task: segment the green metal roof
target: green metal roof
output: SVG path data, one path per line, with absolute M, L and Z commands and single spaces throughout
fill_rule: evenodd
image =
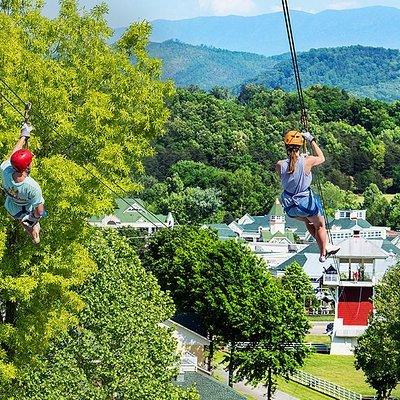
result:
M 304 222 L 298 220 L 293 218 L 287 217 L 286 218 L 286 228 L 289 229 L 293 229 L 297 235 L 302 236 L 306 234 L 307 233 L 307 229 Z
M 286 238 L 292 242 L 293 244 L 295 241 L 293 232 L 289 231 L 287 231 L 284 233 L 278 232 L 273 235 L 272 235 L 270 231 L 267 231 L 263 230 L 262 233 L 263 242 L 267 243 L 271 241 L 274 238 Z
M 368 221 L 361 219 L 353 220 L 349 219 L 345 218 L 347 219 L 335 219 L 329 222 L 329 226 L 331 227 L 335 225 L 336 226 L 341 228 L 342 229 L 351 229 L 356 226 L 360 226 L 359 227 L 364 229 L 372 227 L 372 226 Z
M 220 239 L 229 239 L 236 238 L 237 236 L 237 234 L 226 224 L 208 224 L 207 226 L 211 229 L 212 229 L 216 230 Z
M 273 216 L 277 216 L 281 217 L 285 215 L 284 212 L 283 208 L 281 204 L 277 198 L 269 213 L 269 215 Z
M 295 262 L 296 262 L 301 266 L 303 267 L 307 261 L 307 257 L 303 254 L 297 253 L 297 254 L 287 260 L 281 264 L 271 269 L 272 272 L 284 271 L 291 265 Z
M 161 222 L 166 222 L 168 216 L 160 215 L 154 215 L 148 212 L 145 208 L 143 201 L 140 199 L 127 198 L 123 199 L 118 198 L 116 201 L 116 208 L 112 214 L 119 219 L 123 223 L 136 223 L 141 221 L 153 223 Z M 130 207 L 135 204 L 139 205 L 143 209 L 139 211 L 132 211 L 126 212 Z M 100 216 L 96 216 L 89 219 L 90 222 L 101 222 L 105 215 Z
M 249 224 L 238 225 L 243 231 L 248 233 L 251 232 L 258 232 L 258 231 L 261 226 L 264 230 L 265 229 L 269 228 L 269 216 L 251 216 L 251 217 L 254 221 L 253 223 Z
M 368 240 L 382 240 L 382 243 L 381 248 L 388 253 L 392 252 L 394 254 L 400 256 L 400 250 L 397 246 L 393 245 L 389 239 L 384 239 L 384 240 L 376 238 Z
M 184 372 L 184 382 L 176 382 L 176 384 L 182 387 L 188 388 L 193 386 L 196 388 L 200 395 L 201 400 L 246 400 L 246 398 L 238 393 L 233 389 L 228 386 L 221 383 L 215 379 L 203 373 L 197 372 Z

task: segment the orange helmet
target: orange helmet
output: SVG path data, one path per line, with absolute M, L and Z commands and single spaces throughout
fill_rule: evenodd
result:
M 287 132 L 284 137 L 284 141 L 286 146 L 302 146 L 304 143 L 304 138 L 301 132 L 295 130 L 291 130 Z

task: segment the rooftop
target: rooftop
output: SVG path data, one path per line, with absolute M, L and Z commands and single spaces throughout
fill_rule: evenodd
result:
M 238 235 L 226 224 L 207 224 L 206 226 L 211 229 L 213 229 L 217 231 L 218 235 L 219 238 L 223 240 L 232 239 L 238 237 Z
M 273 216 L 277 216 L 281 217 L 285 215 L 284 212 L 283 208 L 278 198 L 277 198 L 275 202 L 268 215 Z
M 235 390 L 211 377 L 206 374 L 199 372 L 184 372 L 184 382 L 177 382 L 177 385 L 188 388 L 194 386 L 200 394 L 201 400 L 245 400 L 246 398 L 235 391 Z
M 112 215 L 116 217 L 122 223 L 138 223 L 142 222 L 159 223 L 165 223 L 167 220 L 167 216 L 163 215 L 157 215 L 150 212 L 145 208 L 144 202 L 140 199 L 127 198 L 123 199 L 119 198 L 116 201 L 116 208 Z M 100 222 L 104 219 L 105 215 L 100 216 L 95 216 L 89 219 L 90 222 Z
M 378 247 L 378 243 L 366 239 L 362 237 L 350 237 L 338 243 L 340 249 L 336 256 L 340 259 L 345 258 L 375 259 L 386 259 L 389 255 L 380 247 Z

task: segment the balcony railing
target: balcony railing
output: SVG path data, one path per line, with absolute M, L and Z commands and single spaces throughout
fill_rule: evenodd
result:
M 365 331 L 367 327 L 356 327 L 344 326 L 335 330 L 335 335 L 338 337 L 358 337 L 362 335 Z
M 340 278 L 338 274 L 323 274 L 323 284 L 326 285 L 338 285 L 339 283 Z

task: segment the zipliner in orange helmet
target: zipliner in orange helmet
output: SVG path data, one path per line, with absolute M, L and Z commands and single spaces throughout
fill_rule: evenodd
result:
M 304 142 L 304 138 L 301 132 L 300 132 L 296 130 L 290 130 L 285 134 L 284 138 L 284 142 L 286 146 L 299 146 L 299 147 L 303 146 Z

